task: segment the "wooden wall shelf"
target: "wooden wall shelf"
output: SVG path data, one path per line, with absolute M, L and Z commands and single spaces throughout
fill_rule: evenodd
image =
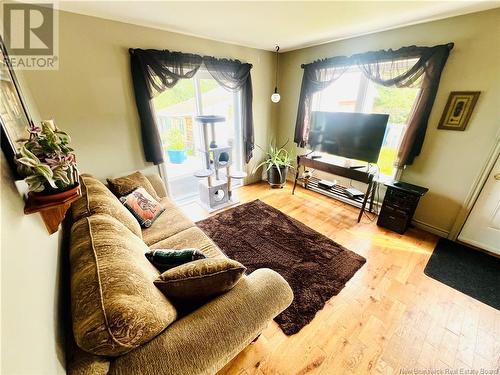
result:
M 79 186 L 73 191 L 73 193 L 64 197 L 59 200 L 51 202 L 39 202 L 30 192 L 28 195 L 25 206 L 24 211 L 25 214 L 30 214 L 39 212 L 50 235 L 59 230 L 59 226 L 64 219 L 65 215 L 71 204 L 81 196 L 81 192 Z

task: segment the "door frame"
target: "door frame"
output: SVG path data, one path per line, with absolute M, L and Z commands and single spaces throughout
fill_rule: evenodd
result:
M 466 198 L 463 203 L 461 208 L 449 233 L 448 238 L 453 241 L 457 240 L 460 233 L 483 188 L 497 160 L 500 156 L 500 129 L 496 136 L 495 142 L 488 155 L 486 161 L 477 177 L 474 181 L 470 190 Z
M 241 111 L 242 103 L 242 99 L 241 90 L 237 91 L 233 91 L 227 90 L 232 94 L 233 100 L 234 117 L 235 137 L 233 148 L 233 163 L 237 166 L 239 170 L 243 170 L 245 165 L 243 151 L 242 115 Z M 193 115 L 193 121 L 195 116 L 203 115 L 203 95 L 201 91 L 200 82 L 201 79 L 210 79 L 216 81 L 220 87 L 222 87 L 206 68 L 203 65 L 192 78 L 191 78 L 194 90 L 195 113 Z M 164 183 L 168 196 L 172 198 L 169 180 L 168 179 L 168 168 L 165 161 L 157 165 L 158 169 L 158 172 Z M 240 179 L 231 184 L 234 190 L 244 185 L 244 180 Z M 202 131 L 200 126 L 196 126 L 197 135 L 196 139 L 200 139 Z M 176 202 L 179 204 L 183 204 L 180 202 L 189 202 L 191 198 L 184 198 Z M 235 153 L 240 157 L 234 158 Z M 195 147 L 199 147 L 196 143 L 195 141 Z

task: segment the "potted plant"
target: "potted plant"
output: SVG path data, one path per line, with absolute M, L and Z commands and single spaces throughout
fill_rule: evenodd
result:
M 170 162 L 174 164 L 182 164 L 186 159 L 186 154 L 184 136 L 180 129 L 176 128 L 172 128 L 168 131 L 166 139 L 167 145 L 167 152 Z
M 28 130 L 31 136 L 20 147 L 19 153 L 16 157 L 19 173 L 24 176 L 29 189 L 30 195 L 36 201 L 49 203 L 49 202 L 62 200 L 76 193 L 79 187 L 75 156 L 71 147 L 69 147 L 70 138 L 67 134 L 56 127 L 53 121 L 42 121 L 40 126 L 31 126 Z
M 288 172 L 289 169 L 293 168 L 290 157 L 288 151 L 284 148 L 288 142 L 288 141 L 280 147 L 276 146 L 271 143 L 269 149 L 266 153 L 266 159 L 254 168 L 254 171 L 264 165 L 267 173 L 267 180 L 272 188 L 281 188 L 285 185 Z

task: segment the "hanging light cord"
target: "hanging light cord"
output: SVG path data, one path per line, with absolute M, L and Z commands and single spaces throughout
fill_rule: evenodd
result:
M 276 47 L 276 69 L 275 86 L 275 92 L 277 92 L 278 78 L 279 60 L 279 53 L 278 53 L 280 48 L 277 44 Z

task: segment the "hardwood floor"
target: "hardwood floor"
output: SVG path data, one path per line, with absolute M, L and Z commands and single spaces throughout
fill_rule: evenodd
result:
M 461 375 L 460 369 L 471 370 L 497 370 L 500 366 L 500 312 L 424 275 L 423 271 L 437 240 L 436 236 L 417 229 L 410 229 L 404 236 L 379 228 L 365 216 L 360 224 L 356 223 L 358 209 L 298 187 L 295 194 L 291 196 L 291 184 L 280 190 L 270 189 L 265 182 L 242 187 L 238 192 L 243 202 L 258 199 L 297 219 L 348 248 L 366 257 L 368 261 L 347 284 L 338 296 L 332 297 L 309 325 L 295 335 L 287 337 L 273 321 L 255 343 L 249 346 L 220 371 L 218 375 L 284 374 L 323 374 L 399 374 L 406 369 L 450 369 Z M 194 221 L 206 217 L 207 213 L 195 204 L 183 207 Z

